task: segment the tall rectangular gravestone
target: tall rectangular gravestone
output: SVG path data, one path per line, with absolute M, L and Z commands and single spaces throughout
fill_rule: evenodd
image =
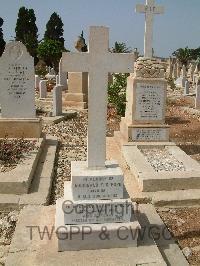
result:
M 165 125 L 166 92 L 167 87 L 167 83 L 164 77 L 164 69 L 162 69 L 162 65 L 155 59 L 145 58 L 139 58 L 135 65 L 135 72 L 128 78 L 127 89 L 127 101 L 125 118 L 122 118 L 120 129 L 121 132 L 126 141 L 130 142 L 145 141 L 169 141 L 169 127 Z
M 88 73 L 83 72 L 69 72 L 68 75 L 68 92 L 66 93 L 65 102 L 66 106 L 79 108 L 82 109 L 86 109 L 88 106 Z
M 34 76 L 34 66 L 33 59 L 27 52 L 25 47 L 22 43 L 18 42 L 10 42 L 6 47 L 5 51 L 0 59 L 0 80 L 1 88 L 2 110 L 2 118 L 35 118 L 36 116 L 35 103 Z
M 63 73 L 62 66 L 62 58 L 61 58 L 59 63 L 59 67 L 58 80 L 56 83 L 56 85 L 62 86 L 62 90 L 66 91 L 68 88 L 68 83 L 67 79 L 68 73 L 64 72 Z
M 62 114 L 62 89 L 63 89 L 62 85 L 58 85 L 53 88 L 53 116 L 61 116 Z
M 196 93 L 195 104 L 195 108 L 199 110 L 200 110 L 200 85 L 197 84 L 196 87 Z
M 0 136 L 2 137 L 6 134 L 11 137 L 17 137 L 21 136 L 26 137 L 40 137 L 41 131 L 40 119 L 36 119 L 35 96 L 35 89 L 34 60 L 28 53 L 25 46 L 21 42 L 17 42 L 13 41 L 15 42 L 8 43 L 2 56 L 0 59 L 0 96 L 1 106 L 2 110 L 0 124 Z

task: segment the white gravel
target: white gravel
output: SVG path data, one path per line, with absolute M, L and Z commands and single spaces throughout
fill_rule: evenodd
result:
M 153 149 L 145 148 L 140 148 L 141 151 L 147 160 L 149 162 L 156 172 L 161 172 L 170 171 L 168 172 L 177 171 L 185 171 L 185 168 L 182 162 L 181 162 L 177 159 L 165 148 L 162 149 L 158 148 L 151 148 Z

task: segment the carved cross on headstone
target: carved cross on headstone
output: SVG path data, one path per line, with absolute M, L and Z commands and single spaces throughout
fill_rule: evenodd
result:
M 106 136 L 107 114 L 107 95 L 108 77 L 108 73 L 129 73 L 133 72 L 134 66 L 134 54 L 126 53 L 128 54 L 110 53 L 109 50 L 109 28 L 98 26 L 100 27 L 91 26 L 90 30 L 89 51 L 84 53 L 63 53 L 63 71 L 68 72 L 89 72 L 88 111 L 88 141 L 87 158 L 88 168 L 92 169 L 105 167 L 106 155 Z
M 164 12 L 164 7 L 162 6 L 156 6 L 155 4 L 155 0 L 146 0 L 146 5 L 138 4 L 136 6 L 136 12 L 141 13 L 145 13 L 145 27 L 144 46 L 144 57 L 152 57 L 153 39 L 153 23 L 154 15 L 159 14 L 163 14 Z

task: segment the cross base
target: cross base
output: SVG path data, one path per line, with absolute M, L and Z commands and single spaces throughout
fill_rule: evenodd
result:
M 28 119 L 18 118 L 0 118 L 0 138 L 6 138 L 4 137 L 11 138 L 40 138 L 42 134 L 42 120 L 39 118 L 32 118 Z
M 83 161 L 84 162 L 71 162 L 71 176 L 72 194 L 74 200 L 87 200 L 110 199 L 118 199 L 123 198 L 123 184 L 124 180 L 122 171 L 117 163 L 113 161 L 106 161 L 105 168 L 97 169 L 87 169 L 87 162 Z
M 124 188 L 124 180 L 122 172 L 118 164 L 111 161 L 106 161 L 105 168 L 92 170 L 87 168 L 87 162 L 72 162 L 71 169 L 72 176 L 70 182 L 65 182 L 64 194 L 64 198 L 57 200 L 56 205 L 56 216 L 55 229 L 57 234 L 58 244 L 58 251 L 106 249 L 115 248 L 137 247 L 138 232 L 141 228 L 135 213 L 137 209 L 128 196 Z
M 91 225 L 86 224 L 80 225 L 64 225 L 64 223 L 60 223 L 60 220 L 64 220 L 62 216 L 57 217 L 56 223 L 56 227 L 58 242 L 58 251 L 62 252 L 65 251 L 93 250 L 100 249 L 122 248 L 133 247 L 137 247 L 138 234 L 140 227 L 139 222 L 135 221 L 127 223 L 89 224 Z M 106 228 L 106 233 L 108 238 L 106 240 L 106 235 L 104 235 L 104 229 L 102 228 Z

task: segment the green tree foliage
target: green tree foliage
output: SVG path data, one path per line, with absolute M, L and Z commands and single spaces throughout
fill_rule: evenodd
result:
M 18 17 L 15 30 L 16 34 L 16 38 L 15 36 L 16 41 L 21 41 L 26 47 L 31 56 L 33 56 L 35 60 L 35 65 L 38 61 L 37 57 L 38 37 L 38 29 L 36 25 L 36 19 L 35 14 L 33 9 L 28 9 L 24 7 L 19 8 Z
M 6 42 L 5 44 L 5 42 L 3 36 L 3 32 L 2 28 L 3 22 L 4 22 L 2 18 L 0 16 L 0 56 L 1 56 L 4 50 Z
M 187 65 L 188 61 L 191 60 L 191 53 L 189 48 L 187 47 L 185 48 L 180 48 L 175 51 L 174 51 L 172 55 L 175 56 L 176 56 L 176 57 L 183 65 Z
M 182 63 L 182 64 L 187 65 L 189 60 L 198 60 L 199 57 L 200 59 L 200 47 L 199 47 L 195 49 L 191 49 L 187 47 L 185 48 L 180 48 L 175 51 L 174 51 L 172 55 L 177 57 L 176 58 Z
M 57 13 L 54 12 L 51 16 L 49 20 L 46 25 L 46 30 L 44 35 L 44 39 L 49 39 L 57 41 L 59 41 L 62 45 L 64 49 L 64 41 L 63 34 L 64 32 L 63 27 L 63 23 L 60 17 Z
M 118 115 L 123 116 L 125 115 L 126 101 L 126 94 L 127 78 L 129 74 L 114 74 L 114 79 L 113 84 L 112 84 L 108 86 L 108 102 L 114 104 L 115 107 Z
M 200 59 L 200 47 L 199 47 L 195 49 L 190 49 L 191 57 L 193 60 L 198 60 L 199 57 Z
M 199 55 L 196 60 L 196 62 L 199 70 L 200 68 L 200 55 Z
M 109 85 L 108 88 L 108 102 L 114 104 L 115 107 L 117 111 L 118 115 L 123 116 L 125 115 L 126 101 L 126 95 L 127 77 L 130 75 L 128 74 L 114 74 L 114 79 L 113 84 Z M 123 43 L 115 42 L 115 44 L 113 48 L 112 47 L 111 52 L 116 53 L 127 53 L 131 52 L 131 49 L 127 47 L 125 43 Z
M 127 47 L 125 43 L 121 42 L 123 43 L 115 42 L 115 44 L 113 48 L 112 47 L 111 52 L 116 53 L 130 53 L 131 51 L 131 49 Z
M 43 60 L 46 64 L 47 66 L 51 66 L 52 67 L 57 71 L 58 69 L 59 61 L 62 55 L 62 52 L 66 51 L 63 47 L 62 43 L 60 41 L 49 39 L 44 39 L 39 45 L 37 50 L 38 54 L 38 57 Z

